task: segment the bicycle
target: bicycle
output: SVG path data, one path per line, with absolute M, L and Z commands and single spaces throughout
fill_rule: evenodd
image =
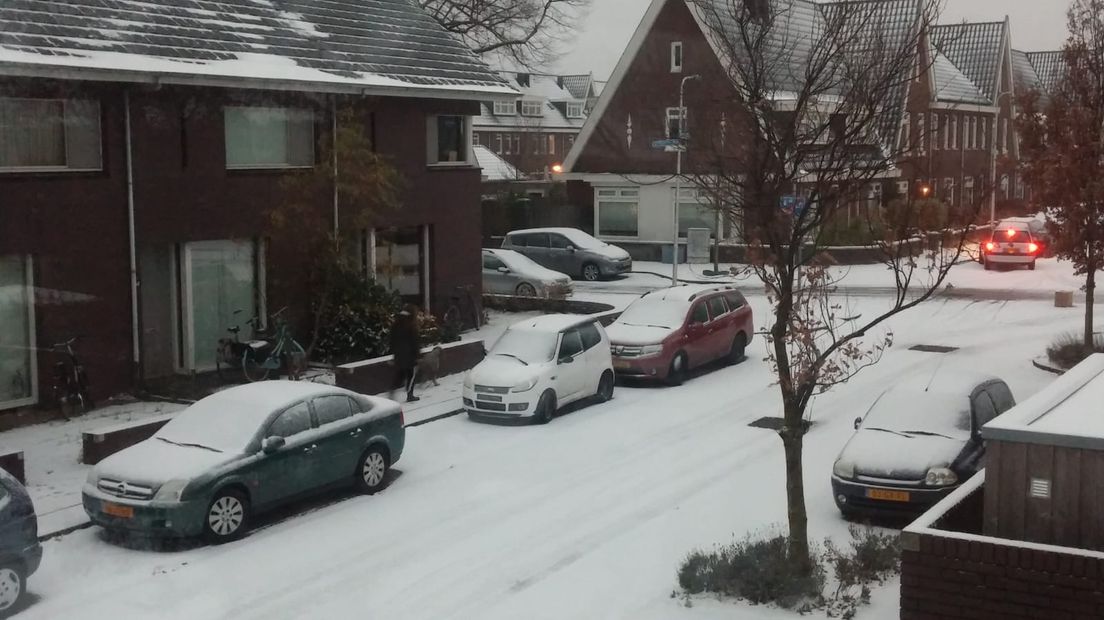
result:
M 223 365 L 240 368 L 247 381 L 253 382 L 266 380 L 271 371 L 285 369 L 290 379 L 297 380 L 305 367 L 306 354 L 304 349 L 292 336 L 286 321 L 281 318 L 286 306 L 270 316 L 275 326 L 274 334 L 271 339 L 257 339 L 256 335 L 261 331 L 259 317 L 253 317 L 247 321 L 254 333 L 255 339 L 242 343 L 239 338 L 240 327 L 235 325 L 227 329 L 233 337 L 220 339 L 216 357 L 216 371 L 221 379 Z M 241 310 L 235 310 L 234 315 L 239 314 Z
M 79 337 L 74 337 L 64 342 L 54 344 L 50 350 L 64 354 L 68 359 L 65 361 L 58 361 L 54 366 L 54 377 L 53 394 L 62 415 L 67 420 L 71 419 L 72 412 L 84 413 L 92 409 L 94 404 L 89 394 L 87 376 L 84 367 L 73 348 L 73 344 L 77 341 Z

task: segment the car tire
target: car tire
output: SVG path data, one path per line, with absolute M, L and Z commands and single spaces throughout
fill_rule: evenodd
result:
M 366 494 L 374 494 L 384 487 L 387 473 L 389 468 L 389 459 L 383 449 L 378 446 L 371 446 L 364 453 L 358 461 L 358 466 L 355 474 L 356 484 L 359 491 Z
M 1028 269 L 1033 271 L 1034 270 L 1036 269 L 1036 261 L 1034 260 L 1028 265 Z
M 596 394 L 597 400 L 602 403 L 610 401 L 613 398 L 615 383 L 613 371 L 607 370 L 601 375 Z
M 687 369 L 687 358 L 685 353 L 680 351 L 674 357 L 669 368 L 666 380 L 669 385 L 674 386 L 679 386 L 685 381 Z
M 582 266 L 581 274 L 584 281 L 593 282 L 601 280 L 601 271 L 597 264 L 588 262 Z
M 992 268 L 992 264 L 987 260 L 983 258 L 982 262 L 984 269 L 988 271 L 993 269 Z
M 525 282 L 519 284 L 516 288 L 515 292 L 517 296 L 524 297 L 535 297 L 537 294 L 535 287 L 533 285 Z
M 15 564 L 2 564 L 0 568 L 0 618 L 6 618 L 20 606 L 26 592 L 26 578 L 22 567 Z
M 549 390 L 542 394 L 538 402 L 535 412 L 534 418 L 537 424 L 546 424 L 551 421 L 555 414 L 556 407 L 554 394 Z
M 204 534 L 209 543 L 220 544 L 241 538 L 248 529 L 250 518 L 250 507 L 248 498 L 244 492 L 235 488 L 228 488 L 219 491 L 211 501 L 204 515 Z
M 744 359 L 747 342 L 746 337 L 741 331 L 734 339 L 727 358 L 727 364 L 734 365 L 739 363 Z

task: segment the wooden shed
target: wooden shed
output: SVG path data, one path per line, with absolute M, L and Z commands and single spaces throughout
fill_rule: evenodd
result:
M 1060 377 L 1046 388 L 989 423 L 982 430 L 987 446 L 984 498 L 984 534 L 988 536 L 1104 551 L 1104 354 L 1095 354 Z

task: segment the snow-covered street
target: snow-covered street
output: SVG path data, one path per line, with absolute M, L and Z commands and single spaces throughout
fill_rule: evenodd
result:
M 687 607 L 672 595 L 678 561 L 692 548 L 728 542 L 750 531 L 782 526 L 784 517 L 782 444 L 772 432 L 747 426 L 754 419 L 779 413 L 761 338 L 752 343 L 745 363 L 697 375 L 680 388 L 621 384 L 612 402 L 574 410 L 546 426 L 508 427 L 476 424 L 461 415 L 408 429 L 407 447 L 390 487 L 373 497 L 343 495 L 307 502 L 273 517 L 243 540 L 223 546 L 160 550 L 136 549 L 105 540 L 99 528 L 81 530 L 45 544 L 43 567 L 29 582 L 33 603 L 19 618 L 297 618 L 386 617 L 407 619 L 480 618 L 784 618 L 792 612 L 704 600 Z M 1053 378 L 1029 363 L 1058 332 L 1077 328 L 1082 312 L 1037 301 L 983 302 L 936 300 L 891 322 L 896 342 L 882 362 L 812 404 L 814 426 L 806 441 L 807 492 L 812 537 L 846 537 L 847 527 L 832 502 L 828 478 L 835 455 L 852 431 L 852 422 L 886 386 L 905 375 L 929 372 L 937 365 L 987 370 L 1005 379 L 1021 401 Z M 876 592 L 873 606 L 861 609 L 859 618 L 895 618 L 897 591 L 892 583 Z M 961 349 L 946 355 L 908 351 L 915 343 L 956 345 Z M 866 297 L 854 303 L 871 313 L 884 301 Z M 760 323 L 767 313 L 765 299 L 750 298 Z

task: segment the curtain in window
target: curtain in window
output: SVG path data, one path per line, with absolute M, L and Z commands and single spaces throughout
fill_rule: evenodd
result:
M 66 147 L 64 117 L 65 113 L 64 103 L 59 100 L 13 99 L 0 99 L 0 167 L 62 167 L 66 165 Z
M 397 229 L 379 230 L 376 234 L 375 277 L 377 282 L 390 290 L 397 291 L 407 302 L 418 303 L 422 302 L 422 284 L 423 264 L 422 227 L 407 227 Z
M 465 161 L 466 155 L 464 132 L 464 118 L 460 116 L 437 116 L 437 162 L 458 162 Z M 509 142 L 507 142 L 507 153 L 509 153 Z M 507 135 L 507 140 L 511 139 Z
M 308 166 L 313 164 L 313 117 L 310 111 L 263 107 L 227 107 L 224 111 L 227 167 L 269 167 Z
M 249 336 L 246 322 L 257 314 L 255 277 L 255 249 L 252 241 L 227 241 L 193 242 L 187 245 L 185 254 L 188 265 L 185 299 L 190 303 L 191 324 L 190 329 L 193 355 L 190 368 L 201 370 L 213 367 L 218 340 L 228 336 L 227 328 L 236 325 L 242 327 L 242 338 Z
M 32 395 L 32 357 L 33 335 L 30 330 L 29 311 L 32 297 L 26 277 L 26 261 L 22 257 L 0 256 L 0 408 L 27 401 Z

